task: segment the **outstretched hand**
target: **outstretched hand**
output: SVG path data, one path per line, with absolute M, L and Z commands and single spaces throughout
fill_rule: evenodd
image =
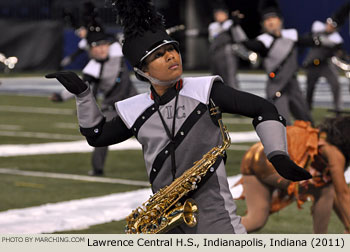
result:
M 240 24 L 242 19 L 245 17 L 244 14 L 240 13 L 240 11 L 238 10 L 234 10 L 236 11 L 231 12 L 231 15 L 233 20 L 235 24 Z
M 312 178 L 311 174 L 309 172 L 295 164 L 287 155 L 277 155 L 272 157 L 271 157 L 269 161 L 271 162 L 276 170 L 280 175 L 286 179 L 293 181 L 297 181 L 306 180 Z
M 46 78 L 55 78 L 70 92 L 76 95 L 78 95 L 82 93 L 86 90 L 88 86 L 79 77 L 76 73 L 69 71 L 59 71 L 61 72 L 57 72 L 45 75 Z

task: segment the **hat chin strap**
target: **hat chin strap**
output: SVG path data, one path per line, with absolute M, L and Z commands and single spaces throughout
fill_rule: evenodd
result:
M 181 79 L 181 75 L 175 79 L 174 80 L 166 81 L 161 81 L 155 78 L 148 75 L 144 72 L 138 68 L 136 67 L 134 67 L 134 71 L 138 74 L 145 78 L 151 82 L 151 84 L 154 84 L 162 86 L 167 86 L 175 83 Z

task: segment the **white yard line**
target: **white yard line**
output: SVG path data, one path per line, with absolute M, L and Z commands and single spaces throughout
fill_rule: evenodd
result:
M 145 186 L 149 187 L 150 186 L 149 182 L 143 181 L 131 180 L 114 178 L 100 177 L 89 176 L 70 174 L 55 173 L 47 172 L 31 171 L 27 171 L 10 168 L 0 168 L 0 174 L 5 174 L 16 175 L 27 176 L 40 177 L 49 178 L 62 179 L 75 180 L 91 182 L 109 183 L 116 184 L 132 185 L 137 186 Z
M 79 127 L 80 126 L 76 123 L 56 123 L 53 125 L 57 128 L 70 129 L 78 129 Z
M 44 139 L 63 140 L 78 140 L 83 138 L 82 136 L 76 135 L 58 134 L 48 133 L 36 132 L 14 131 L 0 131 L 0 136 L 15 137 L 35 138 Z
M 22 129 L 22 126 L 18 125 L 14 125 L 0 124 L 0 130 L 12 130 L 10 131 L 14 130 L 17 131 Z
M 27 113 L 46 114 L 66 115 L 72 115 L 76 114 L 75 110 L 73 109 L 61 109 L 55 108 L 37 107 L 33 107 L 13 106 L 1 105 L 0 107 L 0 111 L 7 112 Z
M 0 145 L 0 156 L 17 156 L 34 155 L 51 154 L 74 153 L 80 153 L 91 152 L 93 149 L 87 142 L 85 139 L 80 141 L 68 142 L 60 142 L 37 144 L 10 145 Z M 125 142 L 110 146 L 109 149 L 112 150 L 137 149 L 141 149 L 141 145 L 134 139 L 130 139 Z
M 59 142 L 38 144 L 8 145 L 0 145 L 0 157 L 11 156 L 38 155 L 45 154 L 79 153 L 90 152 L 93 150 L 93 147 L 89 146 L 85 139 L 80 141 L 68 142 Z M 230 133 L 232 143 L 249 142 L 255 142 L 259 140 L 258 136 L 257 136 L 255 131 L 246 132 Z M 141 146 L 136 139 L 132 138 L 123 142 L 109 147 L 110 150 L 126 150 L 128 149 L 141 150 Z M 236 147 L 240 150 L 244 150 L 247 148 L 243 146 L 244 147 Z M 48 134 L 52 137 L 56 134 Z M 64 135 L 58 135 L 57 138 L 61 136 L 64 137 Z M 16 132 L 18 137 L 20 132 Z M 0 136 L 3 132 L 0 132 Z M 15 133 L 12 134 L 15 136 Z

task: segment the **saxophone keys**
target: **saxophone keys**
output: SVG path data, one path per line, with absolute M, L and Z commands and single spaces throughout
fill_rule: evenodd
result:
M 133 227 L 129 228 L 131 227 L 126 226 L 126 231 L 125 232 L 129 234 L 135 234 L 136 233 L 136 229 Z
M 127 224 L 125 227 L 125 233 L 130 234 L 132 233 L 132 231 Z
M 134 212 L 132 216 L 133 218 L 134 219 L 138 219 L 136 218 L 140 215 L 139 214 L 138 212 Z

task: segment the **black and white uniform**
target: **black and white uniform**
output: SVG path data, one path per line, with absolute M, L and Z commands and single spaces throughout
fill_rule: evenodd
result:
M 152 99 L 150 92 L 138 95 L 115 104 L 119 117 L 115 117 L 112 121 L 106 122 L 99 113 L 98 109 L 88 97 L 88 90 L 77 97 L 78 117 L 82 134 L 86 136 L 88 143 L 93 146 L 104 146 L 124 141 L 134 135 L 142 145 L 147 172 L 154 192 L 169 184 L 186 170 L 193 166 L 194 162 L 201 159 L 211 148 L 222 143 L 219 127 L 209 114 L 209 103 L 210 99 L 224 112 L 239 114 L 256 119 L 258 123 L 256 127 L 257 132 L 265 144 L 268 153 L 279 152 L 281 145 L 269 148 L 275 144 L 277 139 L 285 139 L 285 128 L 282 124 L 282 119 L 273 105 L 264 99 L 254 95 L 233 89 L 223 84 L 221 78 L 217 76 L 184 78 L 182 88 L 171 87 L 163 96 Z M 217 168 L 209 179 L 191 196 L 196 202 L 199 208 L 199 218 L 197 226 L 190 228 L 184 224 L 170 231 L 172 233 L 246 233 L 245 229 L 240 222 L 240 218 L 236 214 L 236 207 L 229 189 L 223 160 L 219 160 L 216 164 Z M 174 135 L 172 141 L 168 138 L 162 119 L 162 117 L 166 126 L 172 132 L 174 120 L 174 110 L 176 116 Z M 172 157 L 174 157 L 176 166 L 174 171 Z M 264 134 L 268 131 L 274 135 Z M 263 130 L 265 124 L 268 130 Z
M 250 49 L 257 52 L 264 58 L 263 63 L 265 69 L 268 75 L 268 79 L 266 87 L 266 93 L 267 99 L 273 102 L 277 108 L 280 114 L 284 116 L 288 124 L 291 124 L 290 112 L 296 120 L 312 121 L 311 115 L 304 97 L 300 89 L 297 79 L 298 64 L 297 59 L 297 49 L 296 45 L 313 45 L 313 39 L 300 39 L 296 30 L 294 29 L 281 29 L 281 37 L 276 37 L 270 34 L 266 33 L 259 35 L 256 39 L 243 42 L 244 45 Z
M 239 88 L 239 83 L 237 77 L 237 73 L 239 65 L 239 58 L 233 53 L 232 44 L 240 42 L 246 39 L 245 33 L 241 31 L 241 26 L 233 26 L 233 20 L 229 19 L 222 23 L 218 22 L 212 22 L 208 28 L 210 45 L 209 52 L 211 63 L 210 61 L 211 70 L 214 75 L 219 75 L 224 79 L 224 83 L 234 88 Z
M 338 72 L 336 66 L 331 62 L 331 58 L 334 54 L 337 49 L 343 44 L 343 40 L 339 33 L 335 32 L 328 34 L 325 32 L 326 24 L 319 21 L 315 21 L 312 26 L 312 33 L 315 35 L 320 35 L 324 40 L 328 40 L 328 47 L 324 46 L 316 47 L 311 48 L 303 63 L 307 74 L 307 102 L 311 110 L 312 107 L 313 99 L 313 95 L 315 88 L 317 82 L 320 77 L 325 77 L 329 84 L 333 95 L 334 109 L 337 111 L 341 110 L 341 95 L 340 84 L 338 78 Z

